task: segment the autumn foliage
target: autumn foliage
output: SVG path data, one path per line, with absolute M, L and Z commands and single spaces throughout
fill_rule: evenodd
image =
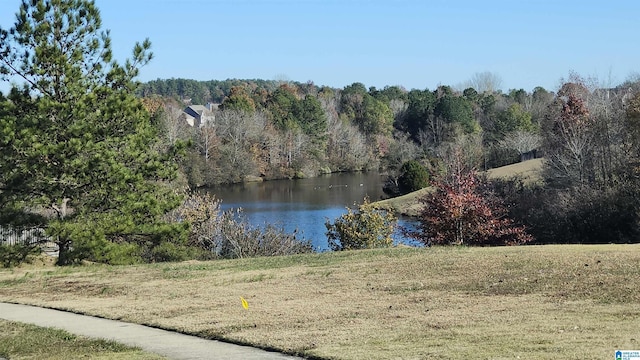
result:
M 495 245 L 514 245 L 527 243 L 533 240 L 526 232 L 523 226 L 518 226 L 510 219 L 506 217 L 507 211 L 498 198 L 491 192 L 480 178 L 475 170 L 466 169 L 462 166 L 452 167 L 449 173 L 434 180 L 433 184 L 437 190 L 422 198 L 421 203 L 425 206 L 419 215 L 420 223 L 418 230 L 410 233 L 415 238 L 425 244 L 490 246 Z

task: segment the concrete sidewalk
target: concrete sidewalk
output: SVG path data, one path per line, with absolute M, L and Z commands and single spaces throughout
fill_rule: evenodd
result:
M 30 306 L 4 303 L 0 303 L 0 318 L 12 321 L 37 325 L 38 326 L 62 329 L 74 334 L 97 338 L 113 340 L 123 344 L 139 347 L 146 351 L 163 355 L 171 359 L 244 359 L 253 360 L 264 359 L 268 360 L 299 359 L 278 353 L 266 351 L 250 347 L 231 344 L 213 340 L 208 340 L 196 337 L 135 324 L 87 316 L 61 311 Z

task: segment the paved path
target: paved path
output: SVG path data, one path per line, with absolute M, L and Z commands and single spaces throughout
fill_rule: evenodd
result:
M 135 324 L 87 316 L 61 311 L 30 306 L 4 303 L 0 303 L 0 319 L 32 324 L 43 327 L 50 327 L 62 329 L 74 334 L 97 338 L 110 339 L 127 345 L 139 347 L 146 351 L 163 355 L 171 359 L 224 359 L 269 360 L 298 359 L 280 353 L 270 352 L 250 347 L 231 344 L 213 340 L 208 340 L 196 337 Z

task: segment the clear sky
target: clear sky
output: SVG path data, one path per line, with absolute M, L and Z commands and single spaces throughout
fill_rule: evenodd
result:
M 121 60 L 129 56 L 135 42 L 150 38 L 156 58 L 141 71 L 139 80 L 145 81 L 160 78 L 187 78 L 202 80 L 235 78 L 244 79 L 284 79 L 342 88 L 354 82 L 361 82 L 368 86 L 401 85 L 408 89 L 435 89 L 439 84 L 456 86 L 471 78 L 474 73 L 489 71 L 501 76 L 503 89 L 520 88 L 530 91 L 537 86 L 556 91 L 561 79 L 573 71 L 585 76 L 595 76 L 606 84 L 617 85 L 640 71 L 640 1 L 634 0 L 566 0 L 562 1 L 540 0 L 450 0 L 132 0 L 95 0 L 102 13 L 104 29 L 110 29 L 116 57 Z M 14 15 L 19 7 L 20 0 L 0 0 L 0 25 L 6 29 L 14 23 Z

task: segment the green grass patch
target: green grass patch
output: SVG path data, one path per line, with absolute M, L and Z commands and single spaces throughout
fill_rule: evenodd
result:
M 84 359 L 119 359 L 142 360 L 157 360 L 166 358 L 159 355 L 144 352 L 139 349 L 123 345 L 113 341 L 94 339 L 74 335 L 62 330 L 47 328 L 7 321 L 0 320 L 0 357 L 8 359 L 28 359 L 51 360 Z
M 28 281 L 28 280 L 34 275 L 28 272 L 26 272 L 21 276 L 16 276 L 16 277 L 4 280 L 0 280 L 0 287 L 12 287 Z

